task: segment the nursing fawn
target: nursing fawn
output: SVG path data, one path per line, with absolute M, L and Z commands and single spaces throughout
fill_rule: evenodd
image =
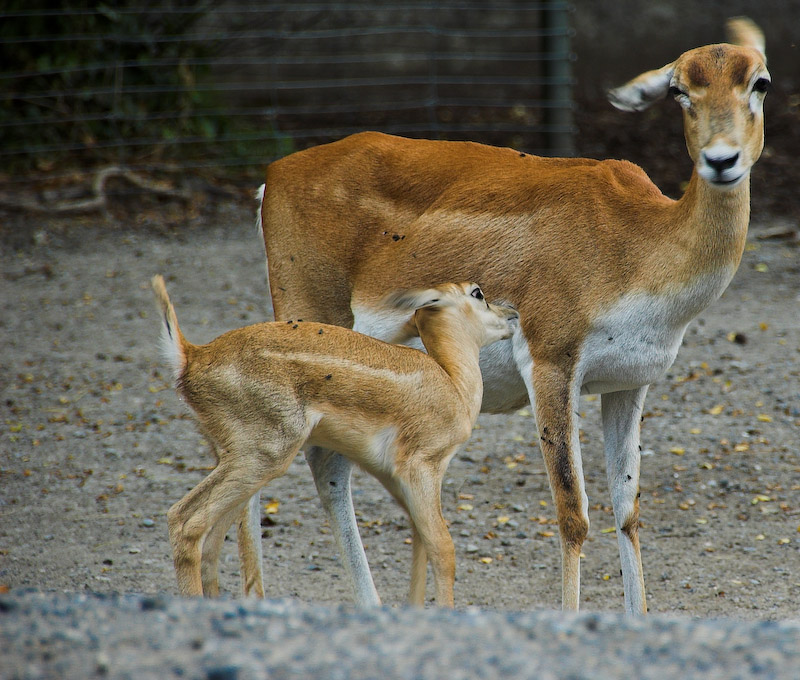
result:
M 424 603 L 427 562 L 432 564 L 437 605 L 453 606 L 454 547 L 441 511 L 440 495 L 443 476 L 453 454 L 470 435 L 483 398 L 478 350 L 485 345 L 512 336 L 518 314 L 514 309 L 488 303 L 476 283 L 448 284 L 429 289 L 390 294 L 384 304 L 407 317 L 394 340 L 419 336 L 428 354 L 406 346 L 392 345 L 341 327 L 297 320 L 259 324 L 233 330 L 204 345 L 194 345 L 184 338 L 161 276 L 151 281 L 162 314 L 165 352 L 174 370 L 178 393 L 191 409 L 217 457 L 216 469 L 168 511 L 168 526 L 181 595 L 215 595 L 218 591 L 217 562 L 226 530 L 247 509 L 250 498 L 271 480 L 283 474 L 303 445 L 320 446 L 336 451 L 375 476 L 409 514 L 413 536 L 410 602 Z M 246 546 L 242 562 L 244 579 L 260 579 L 261 565 L 249 526 L 239 533 Z

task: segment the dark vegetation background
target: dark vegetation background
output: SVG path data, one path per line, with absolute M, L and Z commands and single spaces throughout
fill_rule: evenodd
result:
M 682 120 L 677 106 L 670 100 L 634 116 L 613 110 L 604 97 L 605 90 L 651 68 L 660 67 L 692 47 L 724 39 L 724 21 L 732 15 L 749 15 L 764 29 L 774 86 L 766 103 L 767 147 L 752 176 L 753 214 L 778 218 L 794 229 L 800 214 L 796 161 L 800 146 L 800 74 L 794 18 L 800 14 L 800 0 L 718 2 L 577 0 L 573 2 L 471 2 L 432 3 L 422 0 L 375 4 L 353 2 L 216 2 L 181 0 L 164 3 L 131 0 L 45 9 L 10 0 L 0 12 L 0 227 L 16 243 L 26 240 L 31 210 L 43 216 L 85 214 L 99 208 L 118 221 L 184 226 L 220 200 L 242 201 L 259 182 L 264 165 L 276 157 L 362 129 L 381 129 L 411 136 L 469 139 L 539 153 L 565 152 L 553 142 L 553 112 L 571 88 L 572 104 L 561 124 L 571 127 L 573 153 L 596 158 L 626 158 L 642 166 L 667 195 L 678 197 L 692 169 L 682 139 Z M 559 55 L 565 46 L 550 42 L 543 8 L 569 7 L 571 87 L 553 94 L 545 85 L 555 76 L 548 49 Z M 97 171 L 112 164 L 140 174 L 113 173 L 99 181 Z M 146 208 L 155 212 L 145 221 L 140 216 Z

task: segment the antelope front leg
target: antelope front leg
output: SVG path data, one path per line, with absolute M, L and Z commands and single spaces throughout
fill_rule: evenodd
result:
M 639 518 L 640 422 L 647 386 L 640 389 L 602 394 L 601 401 L 607 474 L 615 520 L 622 571 L 626 613 L 631 614 L 644 614 L 647 610 L 638 529 Z
M 535 411 L 541 446 L 557 514 L 562 552 L 562 610 L 578 610 L 580 594 L 580 557 L 582 546 L 588 533 L 589 523 L 587 510 L 588 502 L 585 492 L 577 425 L 573 416 L 578 397 L 574 393 L 572 376 L 560 366 L 536 364 L 533 369 L 533 387 L 535 394 Z
M 334 452 L 317 447 L 312 447 L 306 451 L 306 457 L 313 476 L 320 500 L 330 520 L 336 541 L 346 570 L 353 586 L 356 603 L 361 606 L 379 606 L 381 601 L 374 584 L 358 529 L 353 506 L 350 485 L 352 465 L 345 457 Z

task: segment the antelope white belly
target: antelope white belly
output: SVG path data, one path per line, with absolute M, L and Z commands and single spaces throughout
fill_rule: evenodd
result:
M 350 308 L 354 316 L 353 330 L 387 342 L 391 341 L 399 332 L 405 323 L 410 317 L 410 313 L 389 309 L 377 309 L 353 303 Z M 415 346 L 422 347 L 421 343 L 417 337 Z
M 488 413 L 507 413 L 518 409 L 531 402 L 515 356 L 515 347 L 519 345 L 524 346 L 525 353 L 530 356 L 520 327 L 518 325 L 511 339 L 498 341 L 481 349 L 480 356 L 480 364 L 484 390 L 481 411 Z
M 659 378 L 674 362 L 688 323 L 724 290 L 731 276 L 729 270 L 725 269 L 713 274 L 697 278 L 692 284 L 673 294 L 655 295 L 641 292 L 624 295 L 616 304 L 595 320 L 582 346 L 577 371 L 582 393 L 599 393 L 638 388 L 650 384 Z

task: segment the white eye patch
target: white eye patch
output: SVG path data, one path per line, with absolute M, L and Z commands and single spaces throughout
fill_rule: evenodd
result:
M 771 82 L 769 78 L 762 76 L 754 80 L 749 98 L 749 107 L 753 113 L 758 113 L 763 107 L 764 97 L 771 87 Z

